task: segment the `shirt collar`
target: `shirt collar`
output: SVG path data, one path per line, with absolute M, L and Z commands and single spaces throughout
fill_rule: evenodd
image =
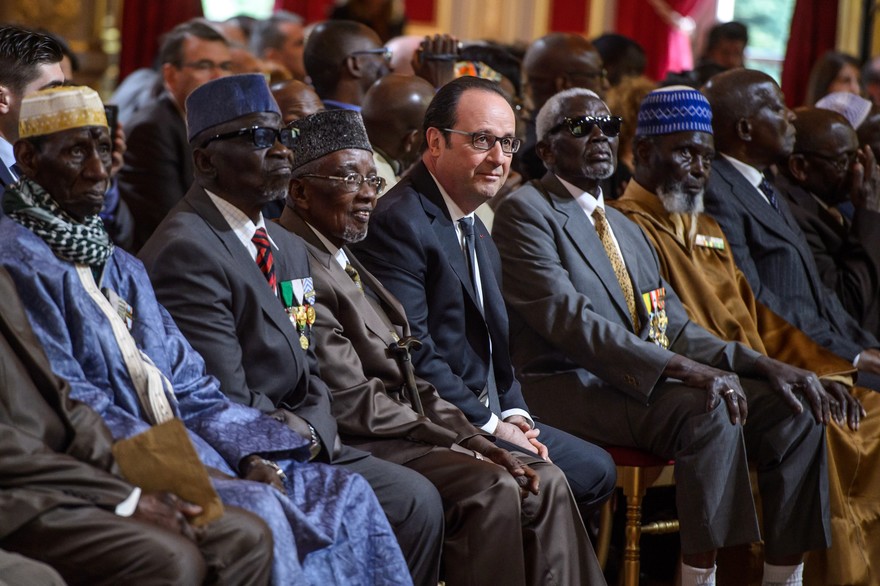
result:
M 556 175 L 557 178 L 587 214 L 590 218 L 597 207 L 605 209 L 603 193 L 600 186 L 598 189 L 598 196 L 594 196 L 588 192 L 578 187 Z
M 16 175 L 12 168 L 16 161 L 12 144 L 2 137 L 0 137 L 0 161 L 15 175 Z
M 259 228 L 266 228 L 265 220 L 261 212 L 256 223 L 255 223 L 242 211 L 238 208 L 224 199 L 208 190 L 205 190 L 207 194 L 236 236 L 242 241 L 246 248 L 250 248 L 251 241 L 255 232 Z M 274 249 L 278 248 L 267 231 L 267 236 Z
M 434 181 L 445 203 L 451 219 L 454 225 L 458 226 L 458 221 L 464 217 L 473 217 L 474 215 L 473 211 L 470 213 L 465 213 L 452 199 L 434 175 L 429 170 L 429 173 Z
M 319 230 L 309 223 L 307 221 L 306 224 L 314 233 L 322 243 L 326 249 L 343 270 L 350 262 L 345 252 L 342 248 L 336 246 L 327 239 Z
M 720 154 L 743 175 L 750 184 L 757 188 L 758 188 L 764 178 L 763 173 L 754 167 L 730 156 L 724 153 Z

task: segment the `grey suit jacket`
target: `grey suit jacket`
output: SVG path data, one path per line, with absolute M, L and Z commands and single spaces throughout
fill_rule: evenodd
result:
M 635 334 L 625 300 L 600 239 L 585 213 L 555 176 L 549 173 L 539 181 L 533 181 L 511 194 L 496 211 L 493 235 L 502 258 L 504 294 L 510 314 L 512 358 L 526 390 L 531 382 L 562 374 L 576 377 L 583 388 L 618 390 L 646 404 L 674 352 L 708 365 L 750 375 L 759 355 L 746 347 L 720 340 L 690 320 L 674 290 L 661 278 L 656 254 L 643 232 L 616 210 L 606 207 L 606 215 L 621 249 L 633 285 L 642 328 Z M 648 340 L 648 314 L 641 295 L 664 287 L 670 349 L 665 349 Z
M 745 276 L 759 301 L 813 338 L 817 343 L 851 362 L 863 348 L 880 346 L 875 337 L 863 329 L 844 309 L 836 295 L 823 284 L 810 249 L 784 198 L 779 198 L 780 213 L 776 213 L 744 176 L 720 155 L 714 161 L 705 197 L 706 212 L 713 216 L 722 228 L 739 267 Z
M 334 446 L 336 423 L 331 414 L 329 391 L 320 379 L 313 345 L 306 352 L 301 348 L 299 335 L 287 316 L 282 303 L 272 292 L 259 268 L 202 188 L 194 184 L 183 200 L 168 215 L 139 254 L 149 274 L 159 301 L 169 311 L 188 340 L 205 360 L 208 372 L 219 379 L 222 391 L 235 401 L 269 412 L 280 406 L 291 409 L 315 427 L 325 446 Z M 308 259 L 303 241 L 275 224 L 267 223 L 269 235 L 278 247 L 273 252 L 278 282 L 310 277 Z

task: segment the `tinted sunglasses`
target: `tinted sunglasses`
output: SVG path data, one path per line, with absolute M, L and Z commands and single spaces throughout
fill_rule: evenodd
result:
M 562 122 L 550 129 L 550 133 L 556 132 L 564 127 L 575 137 L 584 137 L 591 133 L 594 126 L 598 126 L 601 132 L 608 137 L 615 137 L 619 135 L 622 122 L 622 118 L 618 116 L 581 116 L 573 118 L 564 118 Z
M 299 129 L 295 128 L 284 128 L 280 129 L 268 127 L 255 126 L 248 128 L 244 128 L 237 131 L 215 135 L 206 139 L 202 144 L 203 147 L 207 146 L 210 142 L 218 140 L 224 140 L 249 135 L 255 147 L 262 149 L 269 148 L 273 146 L 276 140 L 286 147 L 291 148 L 295 146 L 299 133 Z

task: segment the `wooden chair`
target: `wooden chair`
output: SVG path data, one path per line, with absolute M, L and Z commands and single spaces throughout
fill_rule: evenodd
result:
M 613 446 L 604 446 L 614 459 L 617 469 L 617 486 L 623 489 L 627 507 L 626 516 L 624 561 L 622 571 L 622 583 L 626 586 L 638 586 L 640 571 L 640 534 L 659 534 L 676 532 L 680 529 L 678 520 L 656 522 L 645 525 L 641 525 L 641 513 L 642 501 L 648 488 L 663 486 L 674 486 L 674 461 L 662 459 L 644 451 L 632 448 Z M 610 543 L 612 518 L 612 504 L 610 499 L 603 506 L 600 518 L 599 534 L 597 540 L 597 555 L 603 569 L 607 561 Z

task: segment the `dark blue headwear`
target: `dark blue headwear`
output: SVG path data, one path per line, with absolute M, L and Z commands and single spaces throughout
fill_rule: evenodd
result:
M 190 142 L 197 135 L 207 129 L 253 113 L 270 112 L 281 114 L 280 110 L 270 91 L 265 78 L 262 74 L 244 74 L 218 78 L 206 83 L 193 91 L 186 100 L 187 135 Z
M 670 134 L 679 132 L 696 131 L 712 134 L 712 114 L 711 107 L 706 98 L 697 90 L 684 86 L 672 86 L 651 91 L 642 101 L 638 115 L 636 136 L 653 136 Z

